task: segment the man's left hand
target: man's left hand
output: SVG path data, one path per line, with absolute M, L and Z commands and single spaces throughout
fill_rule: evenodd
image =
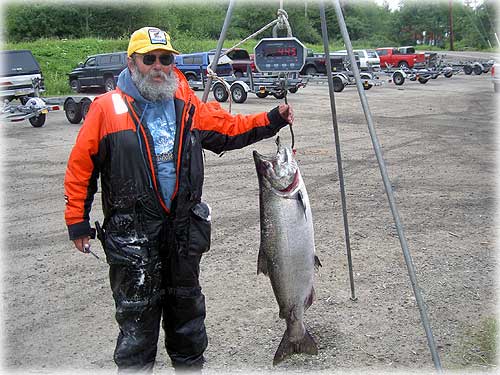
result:
M 293 109 L 290 105 L 286 104 L 280 104 L 278 109 L 279 111 L 280 116 L 289 124 L 293 124 L 294 118 L 294 114 Z

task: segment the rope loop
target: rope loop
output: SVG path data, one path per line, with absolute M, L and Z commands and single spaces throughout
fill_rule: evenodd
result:
M 290 25 L 288 21 L 288 16 L 287 12 L 283 9 L 279 8 L 277 12 L 277 22 L 272 31 L 273 37 L 273 38 L 277 38 L 278 36 L 278 30 L 282 30 L 286 29 L 287 31 L 287 37 L 292 37 L 292 30 Z

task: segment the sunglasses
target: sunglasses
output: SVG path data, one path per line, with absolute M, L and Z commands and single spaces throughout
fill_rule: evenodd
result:
M 158 57 L 160 62 L 162 66 L 167 66 L 173 63 L 174 61 L 174 55 L 172 54 L 163 54 L 159 56 Z M 141 56 L 143 56 L 143 63 L 146 65 L 152 65 L 155 63 L 157 56 L 152 54 L 146 54 Z

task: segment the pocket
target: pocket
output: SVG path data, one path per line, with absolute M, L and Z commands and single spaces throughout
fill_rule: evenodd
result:
M 191 208 L 190 214 L 188 255 L 199 255 L 206 252 L 210 249 L 211 231 L 211 210 L 208 204 L 201 202 Z
M 103 248 L 106 255 L 107 263 L 110 264 L 133 265 L 137 266 L 149 264 L 152 262 L 153 254 L 152 249 L 155 243 L 143 235 L 139 236 L 135 231 L 126 235 L 121 235 L 107 231 L 104 236 L 104 244 Z

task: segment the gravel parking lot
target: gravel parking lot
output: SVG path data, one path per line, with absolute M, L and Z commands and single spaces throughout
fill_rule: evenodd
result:
M 429 371 L 433 365 L 358 96 L 353 86 L 335 95 L 343 159 L 357 301 L 350 300 L 337 169 L 327 86 L 311 85 L 288 97 L 296 112 L 295 143 L 300 168 L 307 187 L 313 211 L 317 252 L 323 266 L 314 279 L 317 298 L 304 319 L 319 345 L 319 356 L 296 355 L 273 370 L 272 359 L 284 330 L 268 278 L 256 274 L 259 237 L 258 184 L 251 153 L 253 149 L 269 154 L 275 151 L 274 138 L 220 157 L 206 152 L 205 200 L 213 207 L 212 247 L 203 260 L 201 277 L 207 304 L 207 328 L 210 340 L 204 373 L 267 372 L 275 371 L 340 373 L 350 371 Z M 441 77 L 424 85 L 410 81 L 399 87 L 389 84 L 366 91 L 419 281 L 444 369 L 471 371 L 495 370 L 483 362 L 484 354 L 476 342 L 487 333 L 485 322 L 496 317 L 495 197 L 497 98 L 488 74 L 467 76 L 460 74 L 448 79 Z M 117 329 L 105 262 L 77 252 L 69 241 L 64 221 L 63 181 L 67 159 L 80 127 L 67 122 L 62 110 L 49 114 L 45 128 L 32 128 L 28 122 L 3 123 L 3 321 L 3 369 L 35 373 L 74 372 L 77 368 L 87 373 L 116 372 L 112 358 Z M 251 113 L 270 109 L 280 102 L 270 96 L 262 100 L 251 94 L 245 104 L 232 104 L 233 113 Z M 173 373 L 164 349 L 159 345 L 156 374 Z M 95 199 L 92 221 L 101 220 L 99 192 Z M 100 244 L 93 242 L 93 249 L 104 258 Z M 291 142 L 286 128 L 280 133 L 285 142 Z

